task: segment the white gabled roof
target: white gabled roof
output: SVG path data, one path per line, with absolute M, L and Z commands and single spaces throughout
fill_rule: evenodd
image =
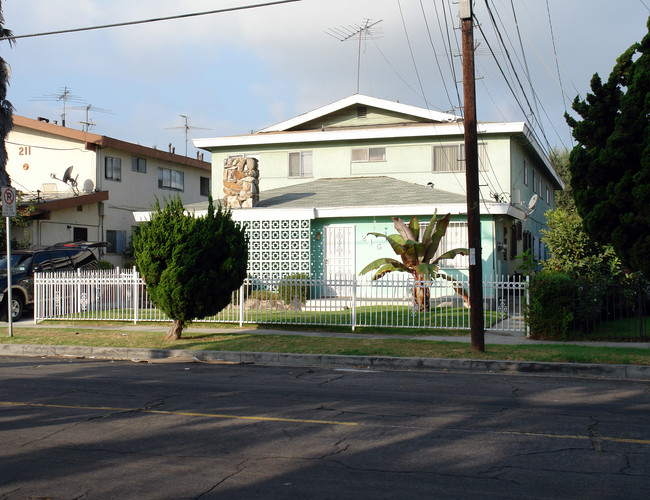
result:
M 335 141 L 347 141 L 398 138 L 460 136 L 464 135 L 464 128 L 462 123 L 424 123 L 411 126 L 363 127 L 348 129 L 311 130 L 303 131 L 282 131 L 266 134 L 255 133 L 246 135 L 209 138 L 192 139 L 194 146 L 208 150 L 212 148 L 237 147 L 252 147 L 264 145 L 279 145 L 293 143 L 317 143 Z M 507 123 L 478 123 L 478 134 L 524 133 L 527 129 L 523 122 L 511 122 Z
M 340 110 L 350 106 L 361 105 L 383 109 L 420 118 L 437 122 L 453 122 L 461 120 L 462 118 L 452 114 L 434 111 L 409 105 L 402 104 L 398 102 L 380 99 L 360 94 L 355 94 L 290 119 L 260 130 L 258 133 L 287 131 L 292 128 Z

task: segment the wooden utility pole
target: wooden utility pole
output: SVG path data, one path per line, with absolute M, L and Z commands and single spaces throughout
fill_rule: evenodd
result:
M 464 126 L 467 205 L 469 256 L 469 282 L 471 345 L 472 350 L 483 352 L 485 350 L 484 337 L 481 237 L 480 220 L 480 203 L 476 105 L 472 0 L 460 0 L 460 13 L 462 33 L 463 92 L 464 106 Z

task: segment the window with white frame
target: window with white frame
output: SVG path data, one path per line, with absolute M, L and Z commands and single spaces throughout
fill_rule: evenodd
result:
M 121 158 L 110 157 L 106 156 L 105 159 L 105 178 L 108 180 L 121 181 Z
M 290 152 L 289 154 L 288 177 L 293 178 L 313 177 L 313 168 L 312 151 L 301 151 L 297 152 Z
M 178 191 L 184 191 L 184 172 L 181 171 L 163 168 L 158 168 L 158 187 L 161 189 L 166 189 Z
M 386 147 L 369 147 L 367 148 L 352 148 L 351 153 L 351 162 L 367 162 L 386 161 Z
M 548 183 L 546 186 L 546 203 L 550 205 L 551 204 L 550 195 L 550 189 Z
M 441 240 L 437 251 L 433 258 L 435 259 L 449 250 L 460 248 L 468 248 L 468 227 L 467 222 L 450 222 L 447 228 L 445 235 Z M 458 255 L 453 259 L 443 259 L 438 263 L 440 268 L 469 268 L 469 256 Z M 428 223 L 420 223 L 419 228 L 420 228 L 421 236 L 428 226 Z
M 448 145 L 437 145 L 433 146 L 433 172 L 466 172 L 465 159 L 465 147 L 463 143 Z M 478 152 L 479 170 L 484 171 L 488 171 L 489 161 L 487 153 L 487 144 L 483 143 L 478 143 Z

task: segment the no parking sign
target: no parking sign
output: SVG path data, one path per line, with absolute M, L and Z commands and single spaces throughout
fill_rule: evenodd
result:
M 2 201 L 2 216 L 7 217 L 14 217 L 17 215 L 16 198 L 16 190 L 10 186 L 2 187 L 1 193 Z

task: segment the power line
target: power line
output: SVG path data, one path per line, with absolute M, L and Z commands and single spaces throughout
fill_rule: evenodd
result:
M 220 13 L 238 11 L 301 1 L 303 0 L 275 0 L 275 1 L 257 4 L 227 8 L 201 12 L 182 14 L 178 15 L 117 23 L 87 27 L 66 29 L 62 30 L 30 34 L 5 36 L 0 38 L 0 40 L 14 40 L 18 39 L 71 33 L 89 31 L 110 28 L 129 26 L 164 21 L 182 19 Z
M 488 40 L 484 33 L 480 24 L 478 24 L 479 29 L 487 45 L 491 52 L 494 59 L 515 99 L 531 127 L 531 130 L 536 136 L 534 124 L 528 118 L 528 114 L 539 121 L 534 112 L 529 99 L 524 89 L 513 63 L 491 9 L 487 0 L 485 0 L 485 4 L 489 13 L 491 21 L 501 45 L 504 50 L 509 66 L 512 70 L 517 83 L 528 108 L 528 112 L 524 110 L 523 106 L 519 100 L 517 94 L 506 77 L 504 72 L 496 57 Z M 550 144 L 543 130 L 540 130 L 545 141 L 547 149 L 550 150 Z M 536 138 L 541 145 L 540 137 L 536 137 Z
M 562 98 L 563 105 L 565 113 L 567 112 L 566 100 L 565 99 L 565 94 L 562 82 L 557 52 L 552 21 L 551 16 L 549 4 L 548 0 L 546 0 L 547 13 L 548 17 L 553 49 L 556 65 L 558 76 L 558 80 L 560 87 Z
M 442 69 L 438 57 L 429 26 L 426 14 L 421 0 L 420 1 L 420 6 L 422 11 L 423 17 L 426 27 L 427 32 L 432 49 L 434 53 L 434 56 L 439 73 L 440 74 L 444 89 L 453 112 L 454 105 L 451 99 L 449 91 L 447 87 L 446 79 L 443 74 Z
M 416 62 L 407 29 L 402 9 L 400 0 L 397 1 L 397 2 L 405 33 L 406 39 L 409 49 L 419 86 L 421 91 L 421 95 L 425 103 L 427 103 L 427 99 L 421 80 Z

